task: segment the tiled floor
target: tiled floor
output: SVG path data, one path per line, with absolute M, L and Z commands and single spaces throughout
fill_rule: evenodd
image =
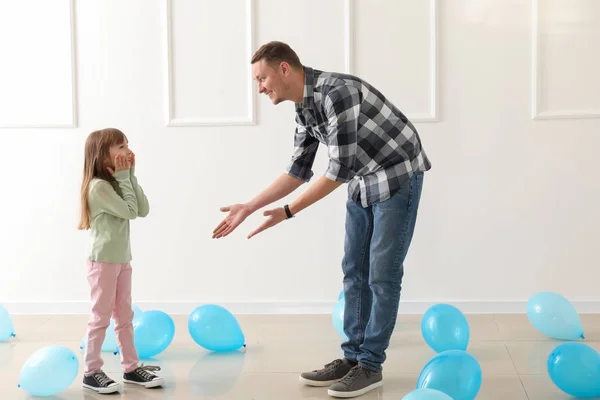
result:
M 84 399 L 169 399 L 262 400 L 329 399 L 325 389 L 304 387 L 299 384 L 298 375 L 301 371 L 314 369 L 340 356 L 339 345 L 340 341 L 332 325 L 330 315 L 242 315 L 237 317 L 245 333 L 248 347 L 245 353 L 223 355 L 206 352 L 193 342 L 187 330 L 187 315 L 174 315 L 176 335 L 170 347 L 153 360 L 144 360 L 148 364 L 160 365 L 166 381 L 164 388 L 148 390 L 126 386 L 120 394 L 109 396 L 98 395 L 82 389 L 80 384 L 82 369 L 80 356 L 80 374 L 69 389 L 52 398 L 65 400 Z M 545 338 L 530 325 L 525 315 L 468 315 L 471 331 L 471 340 L 468 351 L 478 359 L 482 368 L 483 382 L 478 399 L 505 400 L 549 400 L 572 399 L 554 386 L 547 375 L 545 366 L 548 354 L 559 343 Z M 44 316 L 14 315 L 13 320 L 18 337 L 7 343 L 0 343 L 0 398 L 14 400 L 29 398 L 25 392 L 17 387 L 20 370 L 27 358 L 40 347 L 55 344 L 66 345 L 81 356 L 79 346 L 86 327 L 87 315 Z M 384 368 L 384 386 L 359 399 L 399 400 L 415 387 L 416 380 L 423 366 L 435 354 L 423 341 L 420 330 L 420 315 L 399 316 Z M 600 351 L 600 315 L 581 315 L 585 330 L 586 343 Z M 109 353 L 102 353 L 106 356 L 104 370 L 116 380 L 121 380 L 119 358 Z

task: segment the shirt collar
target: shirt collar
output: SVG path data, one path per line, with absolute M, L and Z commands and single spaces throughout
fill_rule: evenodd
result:
M 314 104 L 314 76 L 313 69 L 310 67 L 304 66 L 304 73 L 305 77 L 304 88 L 303 99 L 302 103 L 296 103 L 296 110 L 300 111 L 304 108 L 313 108 Z

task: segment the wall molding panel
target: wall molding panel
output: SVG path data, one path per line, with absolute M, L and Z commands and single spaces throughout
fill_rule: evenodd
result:
M 429 6 L 429 42 L 430 46 L 429 59 L 429 81 L 430 99 L 429 110 L 421 113 L 413 113 L 406 116 L 413 122 L 439 122 L 438 94 L 439 90 L 439 75 L 438 38 L 439 26 L 438 7 L 437 0 L 428 0 Z M 354 31 L 355 33 L 355 14 L 354 10 L 355 6 L 355 0 L 345 0 L 344 4 L 345 26 L 345 65 L 346 73 L 353 74 L 355 70 L 354 58 L 356 53 Z
M 3 123 L 0 117 L 0 129 L 28 129 L 51 128 L 55 129 L 68 128 L 77 128 L 78 124 L 78 107 L 77 62 L 76 39 L 76 15 L 75 0 L 66 0 L 69 8 L 70 54 L 70 84 L 71 88 L 70 99 L 70 117 L 63 122 L 50 121 L 48 122 L 22 123 Z
M 171 127 L 216 126 L 234 126 L 255 125 L 257 120 L 256 115 L 256 97 L 253 80 L 251 72 L 252 68 L 249 62 L 247 68 L 247 89 L 248 93 L 246 114 L 238 117 L 194 116 L 175 117 L 175 96 L 174 79 L 173 56 L 173 36 L 172 29 L 173 25 L 172 6 L 173 0 L 163 0 L 163 11 L 164 67 L 165 75 L 164 84 L 165 98 L 164 109 L 166 122 L 166 126 Z M 246 12 L 246 41 L 245 45 L 246 57 L 248 60 L 252 57 L 254 50 L 255 22 L 254 0 L 245 0 Z
M 581 119 L 600 118 L 600 108 L 580 109 L 568 109 L 546 110 L 541 109 L 542 84 L 541 73 L 541 63 L 539 53 L 539 22 L 540 0 L 532 0 L 532 9 L 531 38 L 532 47 L 531 48 L 531 113 L 532 119 L 537 120 L 562 119 Z

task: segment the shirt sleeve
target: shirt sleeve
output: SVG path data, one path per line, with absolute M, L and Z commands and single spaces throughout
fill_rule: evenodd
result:
M 294 139 L 294 150 L 291 161 L 287 168 L 286 172 L 290 175 L 306 182 L 310 181 L 313 175 L 312 167 L 315 159 L 319 144 L 318 139 L 308 134 L 304 126 L 299 123 L 298 118 L 296 118 L 297 124 Z
M 138 208 L 138 216 L 143 218 L 149 214 L 149 203 L 147 197 L 144 192 L 142 188 L 138 183 L 137 178 L 135 174 L 135 169 L 136 168 L 132 167 L 130 176 L 132 185 L 136 196 Z
M 97 211 L 104 212 L 123 219 L 135 219 L 138 215 L 138 202 L 130 178 L 130 170 L 118 171 L 114 176 L 122 193 L 122 198 L 108 181 L 98 181 L 91 187 L 89 195 L 90 208 Z
M 358 124 L 360 105 L 360 98 L 358 90 L 350 86 L 344 86 L 328 93 L 324 102 L 326 115 L 328 122 L 327 131 L 329 164 L 325 176 L 331 180 L 338 181 L 345 183 L 350 181 L 356 174 L 352 169 L 356 160 L 357 148 Z

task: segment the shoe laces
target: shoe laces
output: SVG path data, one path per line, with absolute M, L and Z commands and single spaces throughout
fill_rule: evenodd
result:
M 322 372 L 326 372 L 324 373 L 335 371 L 337 368 L 342 362 L 342 360 L 341 359 L 337 359 L 325 365 L 322 371 Z
M 94 378 L 98 381 L 101 386 L 107 386 L 111 381 L 112 383 L 112 379 L 108 377 L 103 371 L 94 374 Z
M 367 371 L 359 364 L 354 367 L 344 376 L 340 382 L 340 383 L 345 384 L 349 386 L 351 386 L 362 371 Z
M 138 374 L 142 376 L 145 380 L 152 380 L 156 375 L 151 372 L 157 371 L 160 371 L 161 368 L 158 366 L 148 365 L 144 365 L 142 362 L 142 364 L 137 370 Z

